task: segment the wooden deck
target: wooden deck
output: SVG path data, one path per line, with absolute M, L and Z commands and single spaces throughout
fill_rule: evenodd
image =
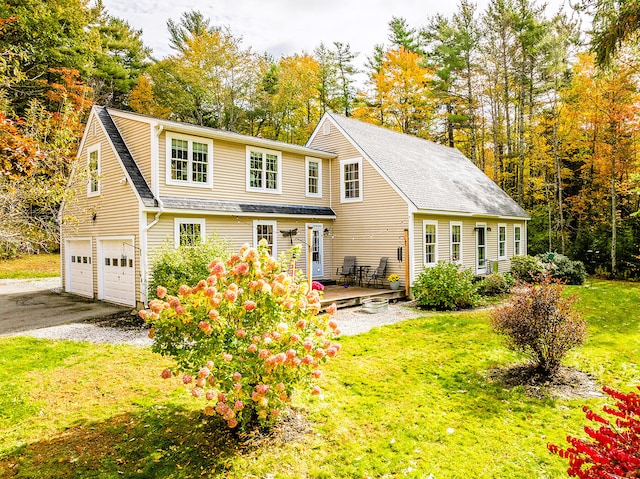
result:
M 337 307 L 341 308 L 360 305 L 364 299 L 373 298 L 388 298 L 391 302 L 405 298 L 405 293 L 404 289 L 400 290 L 380 289 L 352 285 L 345 287 L 341 284 L 325 286 L 323 298 L 321 302 L 323 308 L 335 302 Z

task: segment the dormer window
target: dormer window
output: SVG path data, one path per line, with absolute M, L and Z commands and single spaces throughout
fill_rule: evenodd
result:
M 172 133 L 167 133 L 167 140 L 166 144 L 167 152 L 167 171 L 166 180 L 168 184 L 177 185 L 185 185 L 211 188 L 213 185 L 213 143 L 210 139 L 194 137 Z
M 281 152 L 267 149 L 252 147 L 246 147 L 246 190 L 249 191 L 275 193 L 281 193 L 281 181 L 282 159 Z

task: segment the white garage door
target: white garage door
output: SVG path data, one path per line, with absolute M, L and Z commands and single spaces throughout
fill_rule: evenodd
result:
M 135 264 L 134 249 L 132 245 L 132 240 L 128 239 L 122 240 L 111 240 L 99 240 L 100 268 L 99 267 L 101 281 L 99 290 L 100 294 L 99 299 L 129 306 L 135 306 Z
M 91 240 L 68 240 L 66 244 L 66 292 L 89 297 L 93 297 L 93 284 L 92 261 Z

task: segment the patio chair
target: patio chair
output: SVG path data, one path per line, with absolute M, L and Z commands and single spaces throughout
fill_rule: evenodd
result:
M 376 287 L 383 285 L 383 280 L 385 276 L 388 259 L 388 257 L 381 257 L 378 267 L 372 271 L 370 275 L 368 275 L 367 280 L 367 286 L 370 286 L 372 282 Z
M 355 281 L 356 263 L 356 256 L 345 256 L 342 266 L 337 268 L 336 274 L 344 278 L 344 285 L 348 284 L 349 280 Z

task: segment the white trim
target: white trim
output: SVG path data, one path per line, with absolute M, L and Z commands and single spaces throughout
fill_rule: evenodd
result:
M 487 254 L 488 250 L 487 239 L 487 224 L 483 222 L 484 223 L 476 223 L 474 229 L 475 255 L 474 253 L 475 261 L 475 265 L 474 269 L 478 275 L 487 274 L 488 268 L 488 259 Z M 484 229 L 484 259 L 485 263 L 483 268 L 479 267 L 478 248 L 478 233 L 477 229 L 481 229 L 479 228 Z
M 422 220 L 422 239 L 423 267 L 432 267 L 438 264 L 438 221 L 434 220 Z M 435 238 L 435 243 L 429 243 L 434 245 L 434 261 L 430 262 L 427 262 L 427 255 L 425 238 L 426 234 L 426 225 L 431 225 L 435 226 L 435 230 L 434 234 Z
M 146 123 L 152 123 L 172 131 L 189 135 L 202 136 L 215 140 L 222 140 L 234 143 L 249 144 L 256 145 L 256 147 L 275 148 L 284 151 L 305 155 L 317 156 L 326 159 L 333 158 L 337 155 L 329 152 L 298 145 L 250 136 L 209 127 L 190 124 L 125 111 L 111 108 L 107 108 L 110 116 L 116 116 L 130 119 Z
M 416 262 L 415 258 L 417 255 L 415 245 L 415 225 L 416 217 L 415 219 L 416 209 L 411 203 L 408 203 L 408 246 L 407 244 L 408 251 L 403 252 L 403 261 L 409 261 L 409 274 L 410 278 L 408 280 L 410 285 L 412 285 L 416 277 Z
M 87 148 L 87 197 L 91 197 L 100 196 L 101 192 L 101 143 L 97 143 Z M 97 187 L 96 191 L 91 191 L 92 178 L 91 163 L 91 155 L 93 152 L 97 152 L 97 166 L 96 171 L 97 179 L 96 177 Z
M 523 255 L 523 237 L 522 233 L 523 229 L 521 224 L 514 224 L 513 227 L 513 256 L 518 256 Z M 516 240 L 516 230 L 519 230 L 520 234 L 519 233 L 520 239 Z M 518 244 L 519 248 L 516 248 L 516 241 Z M 519 251 L 516 250 L 519 249 Z
M 156 126 L 151 122 L 150 128 L 151 162 L 151 183 L 150 188 L 155 198 L 159 197 L 160 182 L 159 177 L 160 162 L 159 153 L 159 132 L 157 132 Z
M 305 223 L 305 233 L 310 228 L 314 229 L 319 231 L 319 236 L 320 264 L 320 272 L 317 274 L 313 273 L 312 278 L 315 277 L 323 278 L 325 270 L 324 265 L 325 261 L 324 254 L 324 238 L 323 234 L 324 230 L 324 227 L 322 223 Z M 305 253 L 305 264 L 309 264 L 306 261 L 306 256 L 308 249 L 304 247 Z M 310 262 L 313 263 L 313 260 Z M 308 277 L 308 271 L 307 274 Z
M 463 253 L 464 249 L 463 242 L 464 244 L 463 227 L 463 223 L 459 221 L 451 221 L 449 229 L 449 261 L 456 264 L 463 264 Z M 452 240 L 453 236 L 453 226 L 460 226 L 459 248 L 459 256 L 455 261 L 453 258 L 453 253 L 452 248 L 454 244 Z
M 282 177 L 283 173 L 282 168 L 282 152 L 277 150 L 272 150 L 264 148 L 247 145 L 246 148 L 246 168 L 245 172 L 246 188 L 246 192 L 254 192 L 276 194 L 282 194 Z M 250 186 L 250 162 L 251 152 L 261 153 L 264 155 L 275 155 L 277 158 L 277 172 L 276 189 L 272 189 L 266 188 L 266 172 L 265 168 L 266 162 L 263 155 L 262 177 L 261 178 L 263 186 L 259 188 Z
M 254 247 L 258 247 L 257 229 L 256 229 L 258 225 L 271 225 L 273 229 L 272 257 L 276 258 L 278 254 L 277 245 L 277 239 L 278 233 L 276 220 L 265 220 L 260 219 L 256 220 L 253 220 L 253 231 L 252 229 L 253 243 Z
M 207 138 L 181 134 L 170 131 L 166 131 L 165 138 L 166 146 L 165 157 L 165 181 L 167 185 L 213 189 L 213 140 Z M 177 180 L 172 178 L 171 160 L 172 140 L 174 139 L 188 141 L 187 168 L 187 180 Z M 195 142 L 207 145 L 207 182 L 199 182 L 193 181 L 193 143 Z
M 503 260 L 507 259 L 508 255 L 508 245 L 507 224 L 501 223 L 497 225 L 498 232 L 497 230 L 497 250 L 498 260 Z M 500 244 L 501 246 L 500 233 L 502 227 L 504 230 L 504 250 L 502 256 L 500 253 Z
M 313 157 L 305 156 L 305 193 L 306 197 L 322 198 L 322 159 Z M 318 193 L 313 193 L 309 192 L 309 164 L 313 162 L 318 165 L 318 183 L 317 185 L 318 189 Z
M 200 237 L 201 243 L 204 243 L 206 238 L 206 219 L 202 218 L 184 217 L 175 217 L 174 220 L 174 245 L 176 248 L 180 247 L 180 225 L 185 224 L 196 224 L 200 225 Z
M 344 203 L 363 202 L 363 185 L 364 181 L 363 168 L 363 161 L 362 157 L 355 157 L 357 158 L 352 158 L 340 160 L 340 202 Z M 346 198 L 345 193 L 345 188 L 344 167 L 351 164 L 358 164 L 358 196 L 355 198 Z

